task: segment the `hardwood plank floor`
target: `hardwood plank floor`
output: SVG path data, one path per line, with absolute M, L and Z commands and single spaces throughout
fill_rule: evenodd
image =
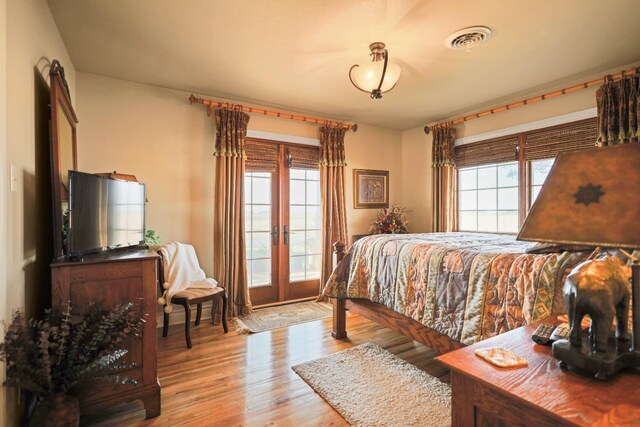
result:
M 109 426 L 158 426 L 162 425 L 199 426 L 347 426 L 346 421 L 292 370 L 291 366 L 311 360 L 367 342 L 373 342 L 444 381 L 449 381 L 449 371 L 434 359 L 434 351 L 401 335 L 383 328 L 359 315 L 347 315 L 348 340 L 339 341 L 330 337 L 332 318 L 250 335 L 239 335 L 234 330 L 225 335 L 221 326 L 204 322 L 198 327 L 192 327 L 193 349 L 187 350 L 182 326 L 172 326 L 168 338 L 162 338 L 158 329 L 158 373 L 162 389 L 162 414 L 155 419 L 145 420 L 141 403 L 120 406 L 103 413 L 83 418 L 82 425 Z

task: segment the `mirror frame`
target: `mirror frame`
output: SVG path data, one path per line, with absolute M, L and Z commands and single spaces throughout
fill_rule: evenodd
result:
M 63 226 L 63 220 L 62 203 L 66 188 L 62 180 L 62 166 L 60 138 L 60 126 L 61 120 L 67 121 L 72 129 L 72 160 L 73 170 L 77 170 L 77 133 L 76 126 L 78 122 L 75 112 L 72 106 L 67 84 L 64 78 L 64 70 L 56 59 L 51 65 L 50 76 L 51 120 L 51 165 L 53 194 L 54 258 L 64 257 Z

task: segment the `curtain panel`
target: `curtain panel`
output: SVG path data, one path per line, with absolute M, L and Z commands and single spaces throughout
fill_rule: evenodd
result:
M 640 116 L 640 109 L 638 105 L 640 101 L 640 86 L 638 74 L 615 81 L 607 81 L 596 91 L 596 97 L 598 116 L 598 134 L 597 145 L 602 146 L 633 142 L 637 142 L 640 135 L 638 124 Z
M 456 186 L 456 171 L 454 150 L 455 136 L 455 130 L 449 123 L 446 126 L 434 129 L 433 134 L 432 157 L 433 197 L 432 230 L 435 232 L 447 232 L 454 231 L 457 227 Z
M 322 289 L 333 271 L 333 243 L 340 241 L 347 243 L 347 227 L 345 193 L 345 156 L 344 143 L 345 129 L 331 126 L 322 126 L 320 130 L 320 161 L 319 159 L 321 194 L 322 226 L 322 244 L 320 288 L 319 300 L 322 300 Z
M 245 147 L 249 115 L 238 110 L 226 109 L 219 109 L 215 111 L 216 132 L 215 153 L 214 247 L 214 276 L 220 285 L 226 289 L 229 301 L 228 308 L 231 317 L 252 312 L 248 288 L 246 262 L 244 184 L 245 160 L 246 156 Z

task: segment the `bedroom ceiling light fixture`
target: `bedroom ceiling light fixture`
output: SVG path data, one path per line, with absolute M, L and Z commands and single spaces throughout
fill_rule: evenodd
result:
M 471 49 L 487 41 L 492 34 L 491 29 L 485 26 L 474 26 L 472 27 L 468 27 L 457 31 L 449 35 L 445 40 L 445 46 L 454 50 L 465 50 L 468 54 L 471 50 Z
M 349 77 L 352 84 L 358 89 L 369 94 L 372 99 L 378 99 L 382 98 L 382 94 L 388 92 L 394 88 L 398 81 L 401 73 L 401 67 L 388 61 L 389 55 L 384 43 L 380 42 L 373 42 L 370 46 L 372 61 L 366 65 L 360 66 L 356 64 L 351 67 L 349 71 Z

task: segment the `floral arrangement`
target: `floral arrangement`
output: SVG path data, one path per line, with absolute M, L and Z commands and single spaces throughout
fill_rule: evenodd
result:
M 372 221 L 369 231 L 370 234 L 403 234 L 408 233 L 407 226 L 408 222 L 406 218 L 412 211 L 407 208 L 397 205 L 381 209 L 376 218 Z
M 72 316 L 70 302 L 62 316 L 55 316 L 47 309 L 43 320 L 30 319 L 26 321 L 21 311 L 14 312 L 11 323 L 6 331 L 4 343 L 0 343 L 0 361 L 5 361 L 7 366 L 5 386 L 18 387 L 32 392 L 42 400 L 51 398 L 57 394 L 67 392 L 73 387 L 87 382 L 98 381 L 125 384 L 136 384 L 135 380 L 107 373 L 107 371 L 131 368 L 133 364 L 119 360 L 128 352 L 123 348 L 123 339 L 141 335 L 144 319 L 140 316 L 131 303 L 115 306 L 109 311 L 101 310 L 92 304 L 84 316 Z

